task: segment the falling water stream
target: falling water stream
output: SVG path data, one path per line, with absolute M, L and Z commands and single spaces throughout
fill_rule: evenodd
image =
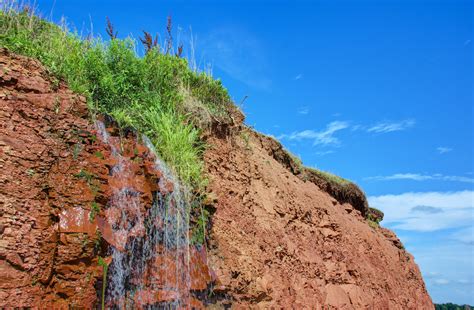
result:
M 105 211 L 107 224 L 111 227 L 114 238 L 113 244 L 110 248 L 112 260 L 109 267 L 106 298 L 107 304 L 115 308 L 128 309 L 152 305 L 156 305 L 159 299 L 159 306 L 170 308 L 186 307 L 189 299 L 190 284 L 189 223 L 189 212 L 188 191 L 178 180 L 158 155 L 149 139 L 145 136 L 141 139 L 155 156 L 155 168 L 162 173 L 158 186 L 161 190 L 154 192 L 152 206 L 144 206 L 140 198 L 140 193 L 134 189 L 132 180 L 134 176 L 131 160 L 121 155 L 119 138 L 110 136 L 103 123 L 98 121 L 96 125 L 100 139 L 110 147 L 113 159 L 117 161 L 109 173 L 113 183 L 121 185 L 112 187 L 112 196 Z

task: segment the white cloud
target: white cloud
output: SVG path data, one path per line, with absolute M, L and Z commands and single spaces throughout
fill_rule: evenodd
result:
M 295 79 L 293 80 L 301 80 L 299 79 L 303 78 L 303 74 L 299 74 L 293 78 Z
M 309 107 L 305 106 L 303 107 L 301 107 L 297 110 L 298 114 L 307 115 L 310 111 Z
M 298 132 L 294 132 L 288 135 L 282 135 L 278 137 L 280 139 L 295 140 L 299 141 L 304 140 L 313 140 L 313 145 L 336 145 L 340 144 L 340 140 L 333 135 L 338 131 L 348 128 L 349 126 L 348 122 L 338 121 L 333 121 L 327 125 L 325 130 L 319 131 L 309 130 L 305 130 Z
M 471 178 L 463 176 L 440 176 L 440 178 L 441 180 L 458 182 L 473 183 L 474 183 L 474 178 Z M 440 175 L 435 175 L 435 177 L 438 177 Z
M 367 132 L 381 133 L 385 133 L 405 130 L 415 125 L 415 120 L 411 119 L 406 119 L 408 120 L 404 120 L 396 122 L 392 122 L 386 121 L 377 123 L 376 125 L 372 126 L 367 129 Z
M 389 226 L 395 229 L 399 229 L 415 231 L 432 231 L 451 228 L 458 228 L 466 226 L 471 226 L 473 222 L 474 206 L 474 191 L 466 190 L 467 191 L 447 192 L 411 192 L 395 195 L 372 196 L 368 198 L 370 205 L 381 210 L 385 213 L 384 220 L 385 225 Z M 430 207 L 438 212 L 419 212 L 421 206 Z
M 438 278 L 440 279 L 434 279 L 432 282 L 433 284 L 438 285 L 446 285 L 450 283 L 450 281 L 446 279 L 442 278 Z
M 388 176 L 380 176 L 368 177 L 364 179 L 369 180 L 383 181 L 392 180 L 410 180 L 421 181 L 428 180 L 432 179 L 432 177 L 427 175 L 423 175 L 414 173 L 398 173 Z
M 472 282 L 472 280 L 466 279 L 460 279 L 456 281 L 457 283 L 462 284 L 471 284 Z
M 474 276 L 474 248 L 461 243 L 444 238 L 445 234 L 417 233 L 410 233 L 416 241 L 411 244 L 405 244 L 410 253 L 414 255 L 416 261 L 420 267 L 429 292 L 436 302 L 455 301 L 460 304 L 470 304 L 474 303 L 474 296 L 472 292 Z M 447 290 L 445 284 L 447 280 L 449 283 L 449 290 Z
M 416 206 L 411 209 L 414 212 L 429 214 L 440 213 L 444 211 L 440 208 L 436 208 L 436 207 L 420 205 L 421 206 Z
M 364 180 L 384 181 L 397 180 L 403 180 L 424 181 L 431 180 L 448 181 L 457 182 L 470 183 L 474 183 L 474 178 L 467 177 L 463 176 L 454 176 L 438 174 L 434 174 L 430 175 L 414 173 L 398 173 L 393 175 L 385 176 L 380 176 L 368 177 Z
M 424 275 L 424 278 L 428 278 L 430 279 L 435 278 L 441 275 L 438 272 L 430 271 L 428 272 Z
M 329 151 L 324 151 L 316 152 L 315 154 L 319 156 L 322 156 L 333 153 L 335 152 L 332 150 L 327 150 Z
M 441 154 L 447 153 L 452 151 L 452 148 L 444 147 L 440 147 L 442 146 L 438 147 L 437 148 L 436 150 Z

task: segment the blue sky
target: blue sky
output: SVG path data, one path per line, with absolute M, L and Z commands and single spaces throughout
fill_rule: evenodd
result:
M 119 32 L 119 36 L 140 35 L 142 29 L 163 33 L 167 14 L 172 15 L 187 54 L 192 36 L 196 53 L 195 59 L 201 68 L 211 65 L 214 76 L 222 79 L 237 104 L 247 97 L 243 104 L 248 124 L 260 131 L 278 137 L 287 148 L 301 157 L 305 164 L 333 172 L 356 182 L 365 190 L 372 206 L 382 209 L 386 214 L 383 225 L 395 230 L 420 266 L 432 298 L 436 302 L 474 303 L 474 268 L 473 81 L 473 1 L 449 0 L 305 1 L 127 1 L 39 1 L 39 9 L 57 21 L 64 14 L 75 27 L 87 34 L 92 23 L 94 32 L 104 35 L 105 16 L 109 16 Z

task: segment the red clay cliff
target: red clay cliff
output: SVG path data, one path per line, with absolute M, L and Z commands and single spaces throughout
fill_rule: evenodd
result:
M 193 298 L 189 308 L 271 308 L 318 309 L 328 305 L 332 309 L 434 309 L 416 264 L 394 233 L 384 228 L 369 226 L 365 218 L 366 205 L 360 194 L 351 200 L 334 199 L 326 188 L 311 178 L 305 178 L 268 138 L 246 129 L 239 118 L 234 127 L 223 134 L 210 134 L 207 138 L 208 148 L 204 156 L 210 182 L 209 189 L 215 199 L 207 252 L 203 248 L 191 250 Z M 93 308 L 100 304 L 103 268 L 98 264 L 98 257 L 107 255 L 106 247 L 124 248 L 129 239 L 141 234 L 141 230 L 125 231 L 120 235 L 109 225 L 119 214 L 109 202 L 113 189 L 123 187 L 123 181 L 134 186 L 144 207 L 140 212 L 146 213 L 156 191 L 172 191 L 172 185 L 166 189 L 156 187 L 162 172 L 155 170 L 149 150 L 138 142 L 133 134 L 122 137 L 123 155 L 133 168 L 134 174 L 127 180 L 115 179 L 109 171 L 116 163 L 109 147 L 99 140 L 94 124 L 89 118 L 85 99 L 69 90 L 65 84 L 51 77 L 37 61 L 12 54 L 2 48 L 0 57 L 0 307 Z M 173 299 L 165 291 L 151 292 L 145 288 L 136 295 L 143 307 Z M 153 264 L 173 269 L 173 263 L 161 256 Z M 114 127 L 108 131 L 114 136 Z

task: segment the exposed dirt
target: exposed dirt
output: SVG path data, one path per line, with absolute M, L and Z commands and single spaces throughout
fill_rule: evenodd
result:
M 390 231 L 383 228 L 371 228 L 360 211 L 348 203 L 340 203 L 309 180 L 305 182 L 297 176 L 293 166 L 280 159 L 286 157 L 280 153 L 272 154 L 256 134 L 249 134 L 246 129 L 239 134 L 222 139 L 210 138 L 208 142 L 211 146 L 205 156 L 208 171 L 211 177 L 210 187 L 217 200 L 211 233 L 210 260 L 220 282 L 214 293 L 230 299 L 235 307 L 319 309 L 324 305 L 339 309 L 433 309 L 433 304 L 427 292 L 419 270 L 412 256 L 404 250 L 400 240 Z
M 93 154 L 101 148 L 93 143 L 93 134 L 86 118 L 87 110 L 84 98 L 74 94 L 62 84 L 49 78 L 38 62 L 26 58 L 9 55 L 6 50 L 0 50 L 0 57 L 0 207 L 1 212 L 0 277 L 0 306 L 46 306 L 54 302 L 58 305 L 92 305 L 96 299 L 95 281 L 101 276 L 101 268 L 97 268 L 95 245 L 99 239 L 96 233 L 96 221 L 89 221 L 89 213 L 94 196 L 86 179 L 78 176 L 81 170 L 100 176 L 95 184 L 102 197 L 101 182 L 108 171 Z
M 72 93 L 63 82 L 54 80 L 37 61 L 11 54 L 6 49 L 0 49 L 0 276 L 0 308 L 6 307 L 67 308 L 93 308 L 100 304 L 103 270 L 99 264 L 98 256 L 108 256 L 107 247 L 112 246 L 123 250 L 131 239 L 144 234 L 143 228 L 156 192 L 166 195 L 174 190 L 172 184 L 157 185 L 162 173 L 154 168 L 154 158 L 146 147 L 138 143 L 134 134 L 120 135 L 112 126 L 108 130 L 114 143 L 122 149 L 122 156 L 132 172 L 126 180 L 112 176 L 110 170 L 116 163 L 109 146 L 101 143 L 93 124 L 89 119 L 85 99 Z M 118 210 L 110 200 L 113 190 L 125 187 L 133 189 L 139 195 L 140 203 L 143 222 L 138 223 L 131 229 L 124 228 L 117 224 L 122 213 L 135 213 L 136 209 Z M 191 280 L 190 289 L 194 292 L 205 291 L 213 280 L 206 264 L 206 252 L 191 248 Z M 173 300 L 168 291 L 148 291 L 146 287 L 136 295 L 135 307 L 153 305 Z M 166 256 L 159 256 L 151 264 L 165 270 L 173 270 L 175 261 Z M 149 268 L 150 278 L 160 278 L 155 268 Z M 191 297 L 190 304 L 200 307 L 203 303 Z M 111 257 L 106 257 L 105 261 L 110 263 Z
M 335 182 L 331 182 L 325 178 L 321 177 L 321 173 L 312 169 L 304 167 L 287 151 L 283 147 L 280 142 L 271 137 L 243 128 L 242 134 L 252 136 L 254 141 L 260 145 L 265 151 L 285 168 L 304 181 L 309 181 L 315 184 L 323 191 L 328 193 L 340 203 L 349 203 L 356 209 L 360 211 L 363 216 L 367 216 L 369 212 L 368 202 L 364 193 L 357 185 L 351 182 L 347 181 L 347 184 L 340 184 Z

